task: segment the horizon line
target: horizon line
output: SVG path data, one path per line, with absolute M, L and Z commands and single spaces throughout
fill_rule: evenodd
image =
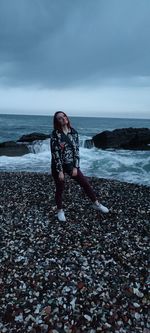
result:
M 139 120 L 137 119 L 142 120 L 140 119 L 146 120 L 150 120 L 150 118 L 137 117 L 123 116 L 113 116 L 115 117 L 109 116 L 92 116 L 86 115 L 88 116 L 82 115 L 69 115 L 69 117 L 82 118 L 101 118 L 118 119 L 131 119 L 135 120 L 133 119 Z M 22 113 L 0 113 L 0 115 L 5 116 L 5 115 L 12 116 L 10 115 L 15 116 L 38 116 L 45 117 L 43 116 L 48 117 L 53 117 L 53 114 L 36 114 L 32 113 L 34 114 Z M 63 110 L 62 112 L 64 112 Z

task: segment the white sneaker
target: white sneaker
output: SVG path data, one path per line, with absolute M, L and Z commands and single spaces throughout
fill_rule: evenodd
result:
M 57 216 L 59 221 L 64 222 L 66 221 L 65 215 L 63 210 L 62 209 L 57 212 Z
M 99 203 L 94 203 L 92 206 L 93 208 L 97 210 L 102 212 L 103 213 L 109 213 L 109 212 L 108 208 Z

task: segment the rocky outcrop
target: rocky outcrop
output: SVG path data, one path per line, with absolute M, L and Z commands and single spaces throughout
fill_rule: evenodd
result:
M 50 135 L 45 134 L 41 133 L 35 133 L 37 132 L 25 135 L 24 135 L 16 141 L 9 141 L 1 143 L 0 144 L 0 156 L 21 156 L 29 153 L 30 151 L 28 145 L 29 144 L 35 141 L 42 140 L 46 140 L 44 139 L 50 138 Z
M 94 136 L 91 139 L 85 140 L 84 145 L 85 148 L 92 148 L 94 144 L 94 146 L 98 148 L 107 149 L 107 148 L 118 149 L 144 150 L 150 150 L 150 129 L 146 128 L 124 128 L 122 129 L 116 129 L 112 131 L 104 131 Z M 0 143 L 0 156 L 4 155 L 7 156 L 21 156 L 29 153 L 30 151 L 28 145 L 32 145 L 32 142 L 40 140 L 45 140 L 51 137 L 50 135 L 41 133 L 34 133 L 24 135 L 16 141 L 9 141 Z
M 21 156 L 29 153 L 29 149 L 28 149 L 27 145 L 24 144 L 20 144 L 13 141 L 8 141 L 6 142 L 0 143 L 0 156 Z
M 41 133 L 37 133 L 35 132 L 30 134 L 24 135 L 18 140 L 16 141 L 19 142 L 31 142 L 39 140 L 44 140 L 50 138 L 50 135 Z
M 86 148 L 91 149 L 94 145 L 94 143 L 92 139 L 88 139 L 86 140 L 85 140 L 84 144 L 84 148 Z
M 112 131 L 104 131 L 92 137 L 95 147 L 100 148 L 106 149 L 109 148 L 121 149 L 142 150 L 150 150 L 150 129 L 146 128 L 125 128 L 121 129 L 116 129 Z

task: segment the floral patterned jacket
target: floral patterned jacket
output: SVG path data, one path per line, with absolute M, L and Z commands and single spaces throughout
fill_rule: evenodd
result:
M 78 133 L 75 129 L 71 127 L 70 130 L 67 135 L 68 139 L 65 139 L 66 135 L 64 135 L 64 133 L 57 130 L 53 130 L 51 137 L 51 145 L 50 143 L 51 150 L 51 156 L 52 154 L 51 164 L 52 168 L 56 170 L 58 172 L 63 171 L 63 166 L 66 164 L 72 164 L 74 168 L 75 167 L 78 168 L 79 166 L 79 138 Z

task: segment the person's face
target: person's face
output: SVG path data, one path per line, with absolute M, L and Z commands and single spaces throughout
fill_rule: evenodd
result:
M 56 118 L 58 122 L 59 122 L 61 126 L 67 125 L 68 123 L 68 119 L 67 118 L 64 114 L 64 113 L 61 112 L 57 114 Z

